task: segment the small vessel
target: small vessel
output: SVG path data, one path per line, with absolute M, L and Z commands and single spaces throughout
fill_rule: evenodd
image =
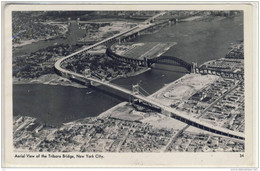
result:
M 86 95 L 91 94 L 93 92 L 91 91 L 87 92 L 86 91 Z

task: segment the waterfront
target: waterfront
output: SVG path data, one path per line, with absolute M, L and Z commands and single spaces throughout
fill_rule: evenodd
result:
M 14 115 L 23 115 L 35 117 L 49 124 L 57 126 L 63 123 L 86 117 L 92 117 L 96 116 L 115 105 L 123 101 L 127 101 L 129 96 L 104 86 L 100 86 L 91 88 L 77 88 L 68 86 L 32 84 L 13 85 L 13 91 Z M 181 77 L 184 73 L 164 70 L 163 70 L 158 68 L 129 78 L 121 78 L 112 82 L 126 88 L 131 89 L 132 84 L 140 83 L 143 88 L 150 93 L 152 93 L 160 89 L 165 84 L 169 83 Z M 170 66 L 167 67 L 171 70 Z
M 127 100 L 128 96 L 117 93 L 118 96 L 113 95 L 114 91 L 101 86 L 97 88 L 99 90 L 87 89 L 79 89 L 70 87 L 43 85 L 14 85 L 14 115 L 28 115 L 39 118 L 40 120 L 48 122 L 50 124 L 58 125 L 62 123 L 90 116 L 95 116 L 117 104 L 123 100 Z M 177 42 L 177 45 L 170 49 L 166 54 L 181 57 L 186 61 L 193 62 L 197 62 L 201 64 L 207 61 L 223 57 L 228 51 L 229 44 L 243 39 L 243 32 L 242 17 L 238 16 L 232 19 L 228 18 L 217 18 L 211 21 L 195 21 L 179 23 L 175 25 L 168 26 L 164 28 L 159 32 L 155 34 L 145 35 L 136 40 L 136 42 L 155 41 L 159 41 L 163 42 L 167 41 Z M 150 93 L 152 93 L 158 90 L 166 84 L 174 81 L 185 74 L 185 70 L 178 67 L 168 66 L 157 66 L 157 67 L 140 75 L 128 78 L 123 78 L 113 81 L 114 83 L 126 88 L 131 89 L 132 84 L 140 83 L 143 88 Z M 43 101 L 46 103 L 41 103 Z
M 85 33 L 85 31 L 83 30 L 78 29 L 76 22 L 72 22 L 71 27 L 70 25 L 69 32 L 71 34 L 66 34 L 66 38 L 58 37 L 51 39 L 44 41 L 46 40 L 40 40 L 36 42 L 29 44 L 23 46 L 13 50 L 13 57 L 17 57 L 21 55 L 29 54 L 33 52 L 35 52 L 41 49 L 44 49 L 50 46 L 56 45 L 65 44 L 73 45 L 77 43 L 77 39 L 78 37 L 82 37 Z
M 175 56 L 185 61 L 192 62 L 197 62 L 199 65 L 210 60 L 221 58 L 225 56 L 229 50 L 230 44 L 236 42 L 243 40 L 243 15 L 238 15 L 233 18 L 229 18 L 221 17 L 210 18 L 209 20 L 183 22 L 167 26 L 162 29 L 157 33 L 152 35 L 145 35 L 140 37 L 136 42 L 177 42 L 177 44 L 168 50 L 164 55 Z

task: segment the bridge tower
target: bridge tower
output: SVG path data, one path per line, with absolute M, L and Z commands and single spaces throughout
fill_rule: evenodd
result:
M 193 62 L 192 63 L 192 70 L 191 68 L 192 73 L 196 73 L 197 71 L 197 63 Z
M 139 89 L 140 91 L 139 86 L 139 84 L 137 83 L 136 85 L 132 85 L 132 91 L 133 95 L 139 95 L 140 94 Z M 129 100 L 130 104 L 132 104 L 136 102 L 137 101 L 139 100 L 137 99 L 136 99 L 131 95 L 129 95 Z
M 171 26 L 172 21 L 170 20 L 168 20 L 169 25 Z
M 83 72 L 83 73 L 85 77 L 86 78 L 90 78 L 91 76 L 91 72 L 89 68 L 86 68 Z M 85 84 L 88 86 L 93 85 L 92 83 L 93 82 L 86 79 L 85 80 Z
M 150 67 L 148 61 L 148 60 L 145 56 L 144 59 L 144 66 L 146 66 Z
M 87 78 L 91 76 L 91 73 L 89 68 L 86 68 L 83 73 L 86 78 L 87 76 Z
M 132 85 L 132 91 L 134 95 L 139 95 L 139 84 L 135 84 L 137 85 Z
M 169 19 L 169 24 L 174 23 L 172 24 L 176 24 L 178 20 L 179 19 L 174 18 L 170 18 L 172 19 Z

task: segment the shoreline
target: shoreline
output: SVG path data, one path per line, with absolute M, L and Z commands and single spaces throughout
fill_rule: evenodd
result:
M 180 22 L 186 22 L 198 20 L 205 18 L 207 16 L 193 16 L 183 19 L 181 19 Z
M 82 87 L 79 85 L 64 85 L 56 83 L 47 83 L 35 82 L 33 83 L 29 82 L 25 83 L 27 82 L 21 83 L 16 83 L 18 82 L 12 84 L 15 85 L 43 85 L 58 86 L 70 87 L 79 88 L 88 88 L 83 86 Z
M 69 29 L 65 29 L 60 35 L 48 36 L 46 38 L 34 39 L 27 40 L 23 40 L 19 43 L 16 43 L 11 46 L 14 48 L 22 48 L 24 46 L 29 45 L 33 43 L 35 43 L 41 41 L 48 41 L 48 40 L 57 38 L 66 34 L 68 30 Z
M 37 39 L 33 39 L 21 41 L 21 43 L 17 44 L 19 43 L 13 44 L 13 48 L 22 48 L 24 46 L 29 45 L 33 43 L 35 43 L 41 41 L 47 41 L 51 39 L 54 39 L 65 34 L 66 33 L 62 33 L 61 35 L 50 36 L 45 38 Z
M 175 84 L 182 79 L 186 77 L 187 77 L 188 74 L 186 74 L 182 76 L 174 81 L 170 83 L 166 84 L 158 90 L 147 97 L 152 97 L 158 93 L 165 90 L 166 89 L 174 84 Z M 189 74 L 191 74 L 190 72 Z
M 110 116 L 112 111 L 113 111 L 119 107 L 123 106 L 127 104 L 127 102 L 120 102 L 120 103 L 116 105 L 101 113 L 97 116 L 95 117 L 100 118 L 105 118 Z
M 109 82 L 110 82 L 117 79 L 122 78 L 126 78 L 136 76 L 140 74 L 144 73 L 152 69 L 150 68 L 146 68 L 142 69 L 136 72 L 131 72 L 127 74 L 124 76 L 120 75 L 122 76 L 116 77 L 108 81 Z
M 13 79 L 12 84 L 15 85 L 38 85 L 40 84 L 45 85 L 62 86 L 78 88 L 88 88 L 87 86 L 75 83 L 70 80 L 62 77 L 58 79 L 67 81 L 67 83 L 63 82 L 51 82 L 52 80 L 45 81 L 41 80 L 24 80 L 20 81 L 16 80 Z M 125 76 L 120 75 L 120 76 L 114 78 L 106 82 L 111 82 L 118 79 L 122 78 L 126 78 L 136 76 L 140 74 L 144 73 L 152 69 L 150 68 L 144 68 L 146 69 L 142 69 L 136 72 L 130 73 Z M 99 86 L 99 84 L 95 84 L 95 86 Z M 54 75 L 57 76 L 59 75 Z

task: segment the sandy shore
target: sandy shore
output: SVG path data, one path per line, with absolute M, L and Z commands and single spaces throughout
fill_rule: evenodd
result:
M 30 40 L 25 40 L 21 41 L 18 45 L 18 43 L 14 44 L 13 45 L 14 48 L 19 47 L 21 47 L 25 45 L 31 44 L 35 42 L 37 42 L 41 40 L 45 40 L 43 39 L 32 39 Z
M 76 83 L 71 81 L 71 80 L 61 77 L 55 74 L 47 74 L 42 76 L 37 79 L 31 80 L 18 80 L 17 78 L 13 78 L 13 84 L 41 84 L 52 85 L 69 86 L 79 88 L 86 88 L 86 86 L 79 84 Z
M 120 107 L 122 107 L 126 105 L 127 103 L 128 102 L 124 102 L 120 103 L 117 105 L 105 111 L 96 117 L 99 118 L 105 118 L 111 116 L 112 112 L 116 110 Z

